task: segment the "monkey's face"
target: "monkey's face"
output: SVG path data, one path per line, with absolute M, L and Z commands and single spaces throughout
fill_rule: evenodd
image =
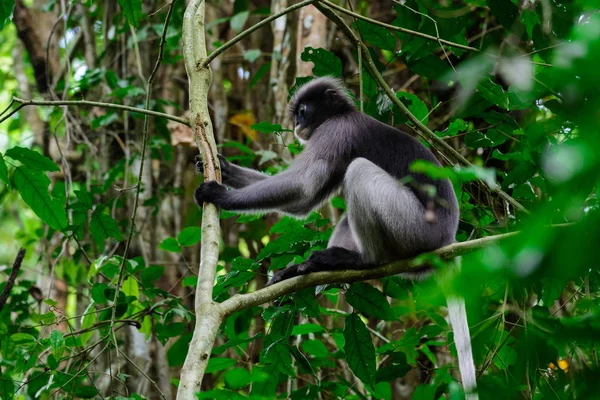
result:
M 313 104 L 307 104 L 303 103 L 298 106 L 296 113 L 294 113 L 295 121 L 295 126 L 294 133 L 296 137 L 302 144 L 306 144 L 312 135 L 313 131 L 313 124 L 314 120 L 315 108 Z

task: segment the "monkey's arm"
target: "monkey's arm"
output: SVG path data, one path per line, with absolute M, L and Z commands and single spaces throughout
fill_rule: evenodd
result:
M 226 161 L 226 165 L 221 161 L 223 184 L 234 189 L 240 189 L 252 184 L 269 178 L 271 176 L 252 169 L 239 166 Z
M 266 178 L 239 189 L 229 191 L 223 186 L 213 181 L 201 185 L 194 194 L 195 201 L 199 206 L 204 202 L 210 202 L 224 209 L 238 211 L 272 211 L 277 210 L 296 215 L 302 215 L 306 214 L 320 203 L 335 188 L 332 182 L 332 174 L 328 172 L 328 167 L 325 161 L 318 160 L 314 162 L 297 162 L 287 170 L 277 175 Z
M 251 184 L 268 178 L 269 176 L 258 171 L 251 169 L 239 166 L 229 162 L 223 155 L 218 154 L 221 170 L 223 184 L 229 187 L 236 189 L 242 188 Z M 202 174 L 204 171 L 202 160 L 199 156 L 196 156 L 195 161 L 195 167 L 198 172 Z

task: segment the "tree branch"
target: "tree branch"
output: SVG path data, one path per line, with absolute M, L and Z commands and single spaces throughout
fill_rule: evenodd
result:
M 135 113 L 148 115 L 168 119 L 189 126 L 190 124 L 189 120 L 164 113 L 135 107 L 118 104 L 84 100 L 64 100 L 50 101 L 42 100 L 22 99 L 17 97 L 13 97 L 11 104 L 18 102 L 19 106 L 1 118 L 0 119 L 0 123 L 1 123 L 8 119 L 22 108 L 26 106 L 34 105 L 39 106 L 89 106 L 112 109 L 117 109 L 129 111 Z
M 204 203 L 202 217 L 202 232 L 198 281 L 195 294 L 195 308 L 196 320 L 193 335 L 180 377 L 177 399 L 184 400 L 195 398 L 195 394 L 200 391 L 203 378 L 219 327 L 223 319 L 220 306 L 212 301 L 212 296 L 219 253 L 220 231 L 219 210 L 212 204 Z M 221 180 L 221 175 L 213 129 L 208 107 L 208 95 L 212 77 L 207 55 L 205 25 L 205 0 L 191 0 L 187 6 L 183 20 L 183 54 L 189 82 L 189 97 L 191 126 L 204 162 L 205 180 Z
M 201 62 L 200 67 L 205 67 L 209 65 L 211 61 L 217 57 L 238 42 L 252 33 L 276 19 L 298 9 L 313 3 L 318 0 L 307 0 L 291 5 L 280 12 L 272 15 L 243 31 L 216 49 Z
M 24 248 L 20 248 L 20 249 L 16 257 L 12 268 L 11 273 L 1 294 L 0 295 L 0 313 L 5 305 L 9 295 L 13 287 L 21 267 L 22 262 L 24 258 L 26 251 Z
M 367 47 L 339 15 L 326 5 L 319 1 L 314 4 L 325 16 L 337 25 L 340 29 L 350 40 L 355 47 L 360 48 L 366 65 L 370 73 L 393 103 L 401 110 L 418 129 L 416 131 L 420 136 L 431 144 L 439 151 L 451 160 L 468 167 L 474 167 L 469 161 L 451 146 L 439 137 L 426 126 L 402 103 L 377 69 L 375 64 Z M 492 185 L 480 180 L 482 184 L 517 209 L 525 213 L 529 214 L 528 210 L 517 201 L 501 189 L 499 185 Z
M 428 259 L 427 254 L 432 254 L 444 259 L 449 259 L 481 249 L 487 246 L 515 236 L 521 232 L 516 231 L 453 244 L 444 247 L 430 253 L 426 253 L 412 258 L 395 262 L 376 268 L 363 270 L 325 271 L 294 277 L 250 293 L 235 295 L 221 303 L 221 312 L 226 316 L 236 311 L 253 307 L 272 301 L 284 295 L 296 292 L 303 289 L 320 285 L 336 283 L 348 283 L 386 277 L 410 271 L 422 267 Z
M 327 0 L 317 0 L 321 3 L 325 4 L 330 7 L 355 18 L 363 20 L 373 24 L 381 26 L 387 29 L 397 31 L 437 42 L 449 46 L 458 48 L 469 51 L 479 52 L 479 49 L 465 45 L 452 42 L 441 38 L 405 28 L 396 26 L 372 19 L 344 8 Z

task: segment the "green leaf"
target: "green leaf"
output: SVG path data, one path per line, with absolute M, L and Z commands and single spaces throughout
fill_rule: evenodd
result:
M 412 397 L 412 400 L 436 400 L 435 393 L 436 395 L 436 386 L 432 384 L 420 384 L 415 390 Z
M 400 339 L 398 340 L 387 343 L 377 349 L 378 353 L 383 353 L 390 354 L 395 361 L 402 361 L 399 363 L 403 363 L 406 361 L 411 365 L 416 366 L 416 359 L 418 355 L 417 347 L 418 347 L 421 335 L 413 327 L 406 330 Z M 397 356 L 398 352 L 405 353 L 400 358 Z
M 229 358 L 221 358 L 211 357 L 208 362 L 206 369 L 206 373 L 211 373 L 219 371 L 224 370 L 236 364 L 236 360 Z
M 261 123 L 251 125 L 251 129 L 252 129 L 265 133 L 269 133 L 276 132 L 274 133 L 288 132 L 292 132 L 294 131 L 288 129 L 284 129 L 280 124 L 273 124 L 263 121 L 259 122 Z
M 481 80 L 477 88 L 478 92 L 487 100 L 508 111 L 526 108 L 529 104 L 520 100 L 515 93 L 509 92 L 505 92 L 501 86 L 495 83 L 489 78 Z
M 192 227 L 188 227 L 182 230 L 177 236 L 177 240 L 181 246 L 193 246 L 201 240 L 201 228 L 194 226 Z
M 182 336 L 171 346 L 167 352 L 167 359 L 170 367 L 183 365 L 188 352 L 190 342 L 192 338 L 192 334 L 187 334 Z M 211 365 L 212 357 L 208 363 L 206 373 L 213 372 L 209 370 Z
M 106 296 L 106 291 L 108 288 L 108 284 L 104 283 L 95 283 L 92 287 L 90 292 L 91 296 L 95 303 L 102 304 L 109 302 Z
M 8 185 L 10 184 L 9 178 L 8 175 L 8 170 L 3 156 L 1 152 L 0 153 L 0 180 L 4 182 Z M 2 0 L 0 0 L 1 3 Z
M 253 50 L 248 50 L 245 52 L 244 53 L 243 58 L 248 61 L 252 63 L 258 59 L 261 56 L 262 52 L 260 49 L 251 49 Z
M 113 111 L 108 111 L 107 113 L 98 117 L 93 119 L 91 123 L 91 125 L 93 129 L 97 129 L 101 127 L 110 125 L 111 124 L 119 119 L 119 114 Z
M 154 281 L 160 278 L 164 272 L 164 266 L 152 265 L 142 270 L 140 276 L 141 281 L 145 283 Z
M 20 344 L 32 343 L 36 341 L 36 340 L 32 335 L 24 333 L 15 333 L 10 336 L 11 341 L 15 343 Z
M 139 297 L 139 287 L 137 281 L 132 277 L 130 276 L 123 282 L 122 286 L 122 290 L 128 298 L 129 297 L 135 297 L 137 300 Z
M 321 326 L 316 324 L 312 324 L 308 323 L 308 324 L 297 325 L 293 327 L 291 334 L 293 336 L 301 335 L 305 335 L 311 333 L 316 333 L 325 332 L 326 330 L 325 328 Z
M 257 72 L 255 73 L 250 82 L 248 87 L 251 90 L 256 86 L 263 76 L 265 76 L 268 71 L 269 73 L 271 66 L 271 62 L 268 62 L 261 66 Z
M 318 303 L 314 292 L 314 288 L 309 288 L 293 294 L 292 299 L 297 309 L 307 316 L 315 318 L 319 318 L 320 312 Z
M 491 12 L 505 28 L 510 29 L 517 19 L 519 10 L 518 11 L 518 7 L 509 0 L 488 0 L 487 4 Z
M 314 66 L 312 70 L 313 74 L 317 76 L 327 76 L 342 77 L 342 62 L 335 54 L 322 48 L 315 49 L 311 47 L 306 47 L 301 55 L 301 60 L 307 62 L 313 62 Z
M 396 38 L 389 30 L 377 25 L 361 20 L 357 20 L 357 27 L 363 39 L 367 42 L 381 49 L 391 51 L 395 51 L 396 47 Z
M 89 399 L 96 397 L 99 392 L 98 389 L 93 386 L 88 386 L 77 384 L 79 385 L 73 385 L 73 393 L 74 397 L 81 398 L 91 398 Z
M 269 364 L 275 368 L 279 371 L 291 377 L 295 376 L 295 372 L 292 366 L 292 359 L 289 346 L 281 341 L 277 341 L 265 349 L 263 358 L 261 356 L 261 363 Z
M 0 0 L 0 32 L 10 21 L 11 17 L 13 13 L 15 3 L 14 0 Z
M 54 330 L 50 335 L 50 342 L 53 354 L 56 359 L 59 359 L 62 355 L 65 345 L 65 341 L 64 336 L 62 332 L 58 330 Z
M 415 95 L 410 93 L 404 92 L 397 92 L 396 96 L 402 101 L 412 114 L 424 124 L 427 125 L 428 121 L 428 114 L 429 112 L 426 105 Z M 406 120 L 406 116 L 402 119 Z
M 169 237 L 165 239 L 158 245 L 159 249 L 171 252 L 180 252 L 181 250 L 177 241 L 177 240 L 171 237 Z
M 549 307 L 553 306 L 554 301 L 558 299 L 562 293 L 568 282 L 568 280 L 562 279 L 558 279 L 551 277 L 547 276 L 542 278 L 542 299 L 544 306 Z
M 438 136 L 444 137 L 447 136 L 454 136 L 461 132 L 465 131 L 469 126 L 469 123 L 459 118 L 451 122 L 446 130 L 442 132 L 438 132 Z
M 233 368 L 227 371 L 224 378 L 225 384 L 230 388 L 234 390 L 239 390 L 247 386 L 251 383 L 251 376 L 250 372 L 246 369 L 237 367 L 238 368 Z
M 407 364 L 394 365 L 390 365 L 382 367 L 377 371 L 376 378 L 376 382 L 389 382 L 402 377 L 412 369 L 412 367 L 406 363 Z
M 320 340 L 306 340 L 301 343 L 302 349 L 308 354 L 312 355 L 316 357 L 320 357 L 324 358 L 329 355 L 327 348 Z
M 502 187 L 505 189 L 511 188 L 513 186 L 521 185 L 527 181 L 537 173 L 537 169 L 536 165 L 530 162 L 522 162 L 509 172 L 507 176 L 502 183 Z
M 97 315 L 95 309 L 95 305 L 92 301 L 88 306 L 84 312 L 81 325 L 81 329 L 84 330 L 94 325 L 97 321 Z M 93 335 L 95 330 L 89 330 L 91 331 L 84 332 L 79 335 L 79 339 L 81 340 L 83 346 L 87 345 L 86 344 Z
M 346 293 L 346 298 L 349 304 L 353 306 L 357 310 L 366 314 L 366 315 L 385 320 L 391 320 L 395 319 L 389 304 L 385 296 L 378 290 L 366 283 L 362 282 L 358 282 L 353 284 Z
M 13 174 L 13 180 L 14 186 L 24 200 L 31 208 L 38 217 L 52 228 L 59 231 L 66 227 L 68 222 L 66 216 L 64 201 L 51 198 L 48 193 L 48 188 L 50 181 L 46 175 L 30 168 L 25 166 L 21 166 L 16 168 Z
M 128 23 L 137 28 L 140 23 L 142 15 L 142 0 L 118 0 L 118 2 Z
M 533 38 L 533 31 L 534 27 L 540 23 L 540 19 L 536 12 L 528 9 L 523 9 L 520 18 L 521 23 L 525 26 L 529 38 Z
M 236 33 L 238 33 L 242 31 L 247 20 L 249 16 L 249 11 L 243 11 L 241 12 L 236 14 L 231 18 L 230 22 L 230 26 L 232 30 Z
M 50 159 L 37 152 L 27 148 L 16 146 L 6 151 L 6 156 L 7 156 L 22 163 L 22 164 L 35 170 L 43 171 L 58 172 L 60 169 L 57 164 Z
M 346 355 L 346 359 L 351 370 L 364 384 L 373 387 L 375 383 L 376 370 L 375 361 L 375 352 L 370 335 L 366 327 L 358 315 L 353 313 L 346 318 L 343 335 L 345 340 L 344 350 Z
M 90 223 L 90 232 L 97 246 L 102 249 L 104 248 L 104 241 L 109 237 L 113 237 L 118 241 L 122 240 L 122 235 L 115 220 L 110 216 L 101 212 L 93 212 Z

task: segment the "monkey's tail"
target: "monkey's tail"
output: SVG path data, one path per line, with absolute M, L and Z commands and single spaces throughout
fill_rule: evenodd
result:
M 458 357 L 459 369 L 462 379 L 466 400 L 478 400 L 476 381 L 476 373 L 472 353 L 471 341 L 467 319 L 465 304 L 464 298 L 449 296 L 447 300 L 449 318 L 454 334 L 454 339 Z
M 447 291 L 446 295 L 448 308 L 448 314 L 451 326 L 454 333 L 454 340 L 457 351 L 458 362 L 466 400 L 478 400 L 476 380 L 476 372 L 473 359 L 471 341 L 468 324 L 464 297 Z M 462 263 L 462 257 L 458 256 L 453 261 L 453 268 L 449 269 L 442 279 L 448 279 L 448 277 L 456 276 L 460 271 Z

